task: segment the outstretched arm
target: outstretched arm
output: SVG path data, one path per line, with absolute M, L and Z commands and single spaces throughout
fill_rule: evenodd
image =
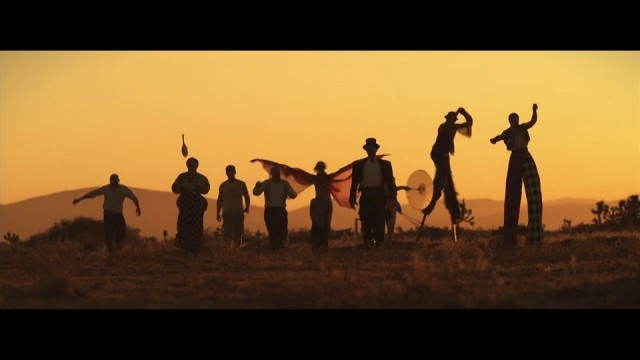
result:
M 506 129 L 500 134 L 491 139 L 490 140 L 491 143 L 494 144 L 500 141 L 507 141 L 509 137 L 509 129 Z
M 522 124 L 522 126 L 526 129 L 528 129 L 535 125 L 537 122 L 537 111 L 538 107 L 537 104 L 533 104 L 533 111 L 531 119 L 529 122 Z
M 272 167 L 277 166 L 281 169 L 281 178 L 289 182 L 293 189 L 298 193 L 303 191 L 315 182 L 315 175 L 307 172 L 299 168 L 293 168 L 287 165 L 264 159 L 253 159 L 249 162 L 255 163 L 257 162 L 261 164 L 264 170 L 268 173 L 270 173 Z
M 498 143 L 496 142 L 501 141 L 505 139 L 504 136 L 504 134 L 502 134 L 495 136 L 496 137 L 490 139 L 490 142 L 493 144 Z
M 102 194 L 104 194 L 104 187 L 101 187 L 101 188 L 91 191 L 79 198 L 73 200 L 73 203 L 74 205 L 83 200 L 88 198 L 92 198 Z

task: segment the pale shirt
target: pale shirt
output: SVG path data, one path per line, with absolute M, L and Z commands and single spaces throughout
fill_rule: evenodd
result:
M 361 187 L 366 188 L 370 188 L 377 187 L 381 186 L 383 181 L 382 176 L 380 162 L 375 158 L 373 162 L 367 157 L 363 169 L 363 174 L 361 183 Z
M 92 198 L 100 195 L 104 195 L 103 209 L 115 213 L 123 213 L 123 203 L 126 196 L 133 200 L 137 200 L 136 196 L 133 193 L 129 188 L 123 185 L 119 185 L 115 188 L 110 185 L 106 185 L 89 194 L 88 198 Z
M 287 196 L 292 197 L 297 195 L 291 186 L 287 181 L 282 179 L 276 182 L 271 179 L 258 183 L 258 185 L 254 188 L 253 194 L 257 196 L 265 192 L 265 207 L 286 207 L 286 200 Z M 268 187 L 268 193 L 266 192 Z
M 244 210 L 243 203 L 243 195 L 246 193 L 248 197 L 248 191 L 245 182 L 236 179 L 233 181 L 227 180 L 222 183 L 219 188 L 219 192 L 218 201 L 221 201 L 221 207 L 225 214 L 242 214 Z

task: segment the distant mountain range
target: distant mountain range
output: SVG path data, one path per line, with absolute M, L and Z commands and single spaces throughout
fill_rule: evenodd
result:
M 48 229 L 57 221 L 84 216 L 102 220 L 102 197 L 86 200 L 74 206 L 71 201 L 96 188 L 86 188 L 55 193 L 5 205 L 0 205 L 0 234 L 5 234 L 10 231 L 25 239 L 34 234 Z M 125 216 L 128 226 L 141 229 L 141 236 L 154 236 L 162 240 L 163 230 L 167 230 L 171 236 L 175 235 L 178 210 L 176 206 L 177 195 L 167 192 L 155 191 L 138 188 L 132 188 L 141 202 L 142 216 L 135 216 L 135 207 L 129 199 L 125 200 Z M 566 198 L 544 202 L 543 222 L 550 231 L 561 227 L 564 219 L 570 219 L 574 225 L 581 222 L 590 223 L 593 218 L 590 209 L 594 208 L 598 199 L 577 199 Z M 489 199 L 466 199 L 467 207 L 472 210 L 475 217 L 475 228 L 481 227 L 485 229 L 496 228 L 503 225 L 503 202 Z M 341 207 L 334 203 L 332 229 L 343 229 L 353 227 L 357 211 Z M 309 207 L 305 207 L 289 211 L 289 229 L 310 229 Z M 259 230 L 266 231 L 263 218 L 263 207 L 251 206 L 250 212 L 245 218 L 245 228 L 252 231 Z M 407 230 L 414 226 L 408 218 L 417 221 L 421 220 L 421 213 L 407 204 L 402 204 L 403 215 L 398 214 L 397 225 Z M 433 213 L 427 220 L 426 225 L 442 227 L 450 225 L 448 214 L 441 199 Z M 215 228 L 221 225 L 215 219 L 216 200 L 208 198 L 209 207 L 205 214 L 205 227 Z M 527 218 L 526 199 L 523 192 L 520 223 L 526 224 Z M 264 200 L 252 196 L 252 201 L 261 205 Z M 403 195 L 399 195 L 400 202 L 407 201 Z M 607 203 L 616 205 L 618 200 Z M 466 222 L 463 226 L 470 227 Z

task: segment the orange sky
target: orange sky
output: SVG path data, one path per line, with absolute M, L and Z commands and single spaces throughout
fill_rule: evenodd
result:
M 256 180 L 268 177 L 259 165 L 248 162 L 256 156 L 311 170 L 316 161 L 324 159 L 330 172 L 366 154 L 361 147 L 366 137 L 377 137 L 381 153 L 389 153 L 399 185 L 415 170 L 423 169 L 433 176 L 435 168 L 428 155 L 445 113 L 463 105 L 475 120 L 472 139 L 456 136 L 456 154 L 452 158 L 453 175 L 461 198 L 502 198 L 509 154 L 502 144 L 490 145 L 489 139 L 508 127 L 507 114 L 516 111 L 525 122 L 530 119 L 532 102 L 539 104 L 539 122 L 531 131 L 530 148 L 541 175 L 543 199 L 582 197 L 615 200 L 640 192 L 640 52 L 529 52 L 471 51 L 323 52 L 215 52 L 0 52 L 0 204 L 6 204 L 59 191 L 107 184 L 110 173 L 118 172 L 124 185 L 167 191 L 178 173 L 186 170 L 180 148 L 184 132 L 191 155 L 200 159 L 200 172 L 208 176 L 214 190 L 208 195 L 215 198 L 227 164 L 236 164 L 238 175 L 251 189 Z M 311 188 L 287 206 L 292 209 L 306 205 L 314 194 Z M 264 200 L 252 197 L 253 204 L 263 205 Z

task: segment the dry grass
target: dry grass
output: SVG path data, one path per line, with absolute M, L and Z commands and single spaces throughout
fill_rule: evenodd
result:
M 266 239 L 247 243 L 243 250 L 233 249 L 219 242 L 207 244 L 206 250 L 197 257 L 185 256 L 171 244 L 128 244 L 120 254 L 110 257 L 100 244 L 92 247 L 91 242 L 44 244 L 33 247 L 0 244 L 0 307 L 9 308 L 640 308 L 640 232 L 598 233 L 586 235 L 550 234 L 545 240 L 545 245 L 538 248 L 519 247 L 514 253 L 494 250 L 488 237 L 469 231 L 457 244 L 450 239 L 414 243 L 408 239 L 397 239 L 391 246 L 370 250 L 363 249 L 358 240 L 333 240 L 326 252 L 314 255 L 307 244 L 292 244 L 277 253 L 269 250 Z

